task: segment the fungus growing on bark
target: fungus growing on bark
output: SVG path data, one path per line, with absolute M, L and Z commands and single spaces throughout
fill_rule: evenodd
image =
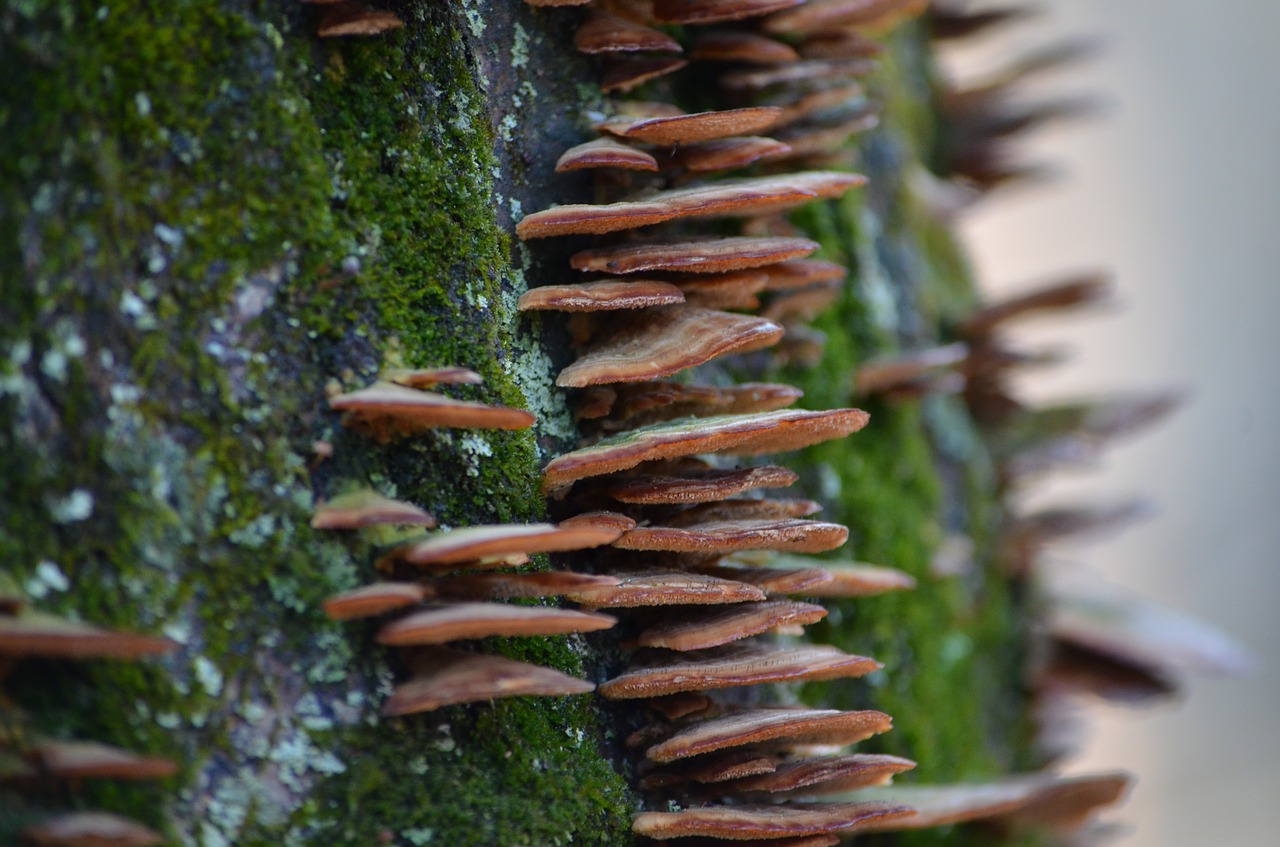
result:
M 773 682 L 816 681 L 860 676 L 883 667 L 873 659 L 847 654 L 831 646 L 811 645 L 792 648 L 774 648 L 752 643 L 740 643 L 685 654 L 672 658 L 654 659 L 648 664 L 632 668 L 599 685 L 599 693 L 607 699 L 631 699 L 660 696 L 687 691 L 700 691 Z
M 599 138 L 573 147 L 563 153 L 557 161 L 555 172 L 560 173 L 578 170 L 610 167 L 628 170 L 649 171 L 657 171 L 659 167 L 656 159 L 648 152 L 610 138 Z
M 840 26 L 886 27 L 903 18 L 919 15 L 928 6 L 928 0 L 810 0 L 797 8 L 779 12 L 766 19 L 761 25 L 763 30 L 772 33 L 810 34 Z
M 736 792 L 766 792 L 776 795 L 796 795 L 827 794 L 854 790 L 884 784 L 897 774 L 910 770 L 916 766 L 915 762 L 901 757 L 877 754 L 854 754 L 796 760 L 780 764 L 770 773 L 737 780 L 725 786 L 726 790 Z
M 610 543 L 618 538 L 625 529 L 615 526 L 562 526 L 541 523 L 537 524 L 516 524 L 467 527 L 433 534 L 396 548 L 394 552 L 395 559 L 418 566 L 445 567 L 488 560 L 513 554 L 528 554 L 586 549 Z M 506 563 L 497 561 L 495 567 Z
M 464 574 L 440 578 L 434 585 L 441 596 L 488 599 L 504 599 L 561 596 L 590 589 L 605 589 L 619 585 L 621 581 L 617 576 L 588 574 L 566 571 L 509 574 L 499 573 Z
M 679 219 L 701 217 L 745 216 L 780 211 L 818 199 L 837 197 L 849 189 L 865 183 L 865 178 L 857 174 L 833 171 L 813 171 L 794 174 L 715 181 L 706 184 L 660 192 L 641 199 L 600 205 L 576 204 L 558 206 L 525 216 L 516 227 L 517 236 L 524 240 L 547 237 L 580 234 L 600 234 L 648 226 Z
M 543 489 L 553 496 L 565 490 L 576 480 L 628 469 L 647 461 L 668 459 L 705 453 L 727 453 L 746 455 L 788 451 L 848 435 L 861 429 L 869 418 L 866 412 L 855 409 L 811 411 L 785 409 L 771 412 L 705 418 L 649 426 L 604 440 L 594 445 L 562 455 L 551 461 L 544 470 Z
M 647 749 L 644 755 L 650 760 L 660 763 L 669 763 L 714 752 L 751 745 L 802 744 L 818 744 L 849 745 L 888 731 L 892 725 L 892 719 L 884 713 L 872 710 L 850 712 L 827 709 L 782 708 L 778 709 L 753 709 L 697 722 L 676 732 L 667 739 Z
M 803 394 L 799 389 L 789 385 L 770 383 L 746 383 L 725 387 L 714 387 L 672 382 L 648 381 L 643 383 L 623 384 L 587 390 L 579 407 L 578 417 L 599 422 L 601 428 L 607 430 L 629 429 L 684 417 L 699 417 L 772 411 L 792 406 Z
M 840 547 L 848 538 L 848 529 L 841 525 L 801 519 L 724 520 L 695 524 L 687 527 L 649 526 L 638 527 L 628 532 L 613 543 L 615 547 L 628 550 L 717 553 L 725 553 L 746 550 L 784 550 L 794 552 L 820 552 Z
M 742 582 L 756 587 L 771 597 L 792 595 L 819 596 L 819 589 L 834 581 L 834 575 L 825 567 L 760 567 L 740 564 L 727 561 L 709 566 L 697 566 L 697 571 L 708 575 Z
M 827 612 L 823 607 L 812 604 L 781 600 L 736 605 L 694 618 L 686 615 L 674 616 L 644 629 L 637 637 L 637 643 L 641 646 L 683 651 L 706 649 L 762 633 L 783 625 L 804 625 L 815 622 L 826 616 Z
M 549 607 L 523 606 L 499 603 L 463 602 L 426 609 L 398 619 L 380 628 L 376 638 L 379 643 L 391 646 L 427 645 L 494 636 L 534 636 L 596 631 L 614 626 L 618 620 L 608 615 Z
M 995 330 L 1013 320 L 1037 313 L 1080 308 L 1102 303 L 1111 296 L 1112 288 L 1108 274 L 1097 272 L 1072 276 L 986 306 L 970 314 L 956 329 L 961 336 L 971 339 L 987 337 Z
M 107 629 L 63 619 L 36 611 L 24 610 L 15 616 L 0 616 L 0 656 L 37 657 L 79 659 L 100 658 L 133 659 L 164 654 L 174 649 L 177 644 L 165 638 Z
M 878 66 L 875 61 L 864 59 L 830 59 L 826 60 L 806 60 L 782 65 L 736 71 L 722 75 L 719 80 L 719 85 L 727 90 L 739 93 L 759 92 L 774 86 L 798 82 L 842 81 L 872 73 Z
M 954 366 L 964 361 L 969 353 L 968 346 L 962 343 L 953 343 L 868 362 L 859 366 L 855 376 L 854 389 L 859 394 L 869 394 L 888 391 L 914 382 L 937 370 Z
M 372 8 L 360 2 L 339 2 L 326 5 L 317 27 L 316 34 L 321 37 L 370 36 L 377 35 L 404 26 L 404 22 L 392 12 Z
M 420 583 L 400 582 L 379 582 L 335 595 L 324 602 L 323 610 L 331 620 L 345 620 L 373 616 L 404 607 L 414 605 L 433 595 L 433 591 Z
M 709 61 L 738 62 L 763 65 L 782 64 L 799 60 L 799 55 L 793 47 L 783 42 L 747 31 L 721 30 L 700 34 L 694 44 L 690 55 L 693 60 Z
M 667 376 L 703 363 L 724 354 L 757 350 L 777 342 L 782 337 L 782 327 L 766 319 L 682 305 L 652 308 L 627 318 L 620 329 L 601 342 L 592 346 L 576 361 L 561 371 L 555 383 L 560 386 L 579 387 L 608 383 L 639 381 Z
M 799 476 L 789 469 L 775 466 L 762 466 L 733 469 L 706 469 L 680 475 L 634 473 L 606 481 L 602 489 L 605 494 L 620 502 L 631 504 L 686 504 L 718 501 L 756 488 L 791 486 Z
M 719 273 L 759 267 L 806 256 L 818 249 L 818 244 L 807 239 L 775 237 L 727 237 L 686 241 L 652 241 L 580 251 L 571 257 L 571 265 L 575 270 L 622 274 L 646 271 L 676 271 L 700 273 Z
M 689 836 L 702 836 L 740 841 L 746 839 L 769 839 L 837 832 L 843 835 L 870 830 L 873 825 L 899 821 L 912 815 L 911 807 L 877 802 L 860 803 L 804 804 L 749 806 L 716 806 L 687 809 L 679 812 L 642 812 L 633 821 L 633 832 L 653 838 L 673 838 Z
M 414 389 L 393 383 L 379 381 L 366 388 L 332 397 L 329 401 L 330 409 L 347 412 L 344 422 L 370 431 L 381 440 L 387 440 L 392 433 L 407 434 L 438 427 L 502 429 L 506 430 L 523 429 L 533 425 L 534 417 L 524 410 L 454 399 L 434 392 Z
M 43 741 L 29 748 L 28 758 L 44 772 L 58 779 L 71 780 L 86 778 L 106 778 L 130 780 L 142 780 L 161 779 L 177 773 L 177 764 L 170 760 L 156 757 L 142 756 L 120 748 L 89 741 Z
M 652 572 L 634 574 L 616 574 L 617 584 L 567 588 L 563 593 L 566 598 L 588 607 L 629 608 L 675 605 L 714 605 L 763 601 L 766 594 L 756 586 L 703 574 L 679 572 Z
M 594 684 L 551 669 L 497 656 L 466 652 L 448 648 L 433 648 L 413 656 L 414 673 L 409 680 L 397 685 L 382 709 L 383 715 L 396 716 L 433 710 L 443 706 L 517 696 L 548 696 L 582 694 L 594 690 Z
M 654 16 L 663 23 L 702 24 L 728 22 L 763 16 L 805 2 L 805 0 L 653 0 Z
M 423 389 L 442 384 L 455 385 L 466 385 L 481 384 L 483 380 L 481 375 L 469 369 L 455 366 L 443 366 L 428 368 L 406 369 L 402 368 L 383 371 L 380 377 L 385 381 L 413 388 Z
M 688 64 L 688 60 L 677 58 L 637 56 L 617 56 L 606 61 L 604 73 L 601 79 L 600 88 L 602 92 L 622 91 L 626 92 L 646 82 L 675 72 L 683 68 Z
M 378 525 L 408 525 L 429 528 L 435 526 L 435 520 L 429 513 L 414 505 L 385 497 L 369 489 L 363 489 L 332 498 L 318 507 L 310 522 L 311 528 L 348 530 Z
M 675 285 L 681 290 L 688 304 L 705 308 L 753 311 L 759 308 L 760 302 L 756 295 L 765 288 L 768 279 L 762 274 L 751 271 L 740 271 L 735 273 L 717 274 L 692 274 L 676 281 Z
M 759 161 L 766 161 L 790 152 L 791 148 L 786 144 L 771 138 L 755 136 L 740 136 L 686 145 L 680 148 L 671 156 L 675 163 L 693 172 L 710 172 L 742 168 Z
M 592 54 L 639 51 L 679 53 L 684 51 L 677 41 L 666 33 L 638 23 L 599 8 L 593 8 L 591 14 L 575 33 L 573 41 L 576 48 L 581 52 Z
M 167 841 L 163 836 L 151 829 L 133 820 L 105 812 L 87 811 L 63 814 L 22 830 L 22 838 L 38 847 L 150 847 Z
M 732 136 L 748 135 L 769 128 L 782 111 L 775 107 L 750 107 L 739 109 L 686 114 L 618 115 L 595 126 L 597 130 L 616 136 L 658 145 L 671 146 L 705 141 Z
M 606 279 L 585 283 L 544 286 L 529 290 L 518 299 L 517 306 L 518 311 L 542 310 L 570 312 L 583 312 L 628 310 L 684 303 L 685 297 L 680 288 L 668 282 L 653 280 L 619 280 Z

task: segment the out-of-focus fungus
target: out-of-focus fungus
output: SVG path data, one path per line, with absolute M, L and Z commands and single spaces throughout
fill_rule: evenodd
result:
M 335 497 L 318 507 L 310 522 L 314 529 L 356 529 L 383 524 L 417 526 L 429 528 L 435 526 L 435 520 L 429 513 L 411 504 L 385 497 L 369 489 L 364 489 Z
M 433 648 L 414 656 L 414 672 L 410 679 L 398 685 L 383 706 L 383 715 L 394 716 L 429 711 L 448 705 L 475 702 L 514 696 L 548 696 L 582 694 L 594 690 L 594 684 L 551 669 L 492 655 L 465 652 L 449 648 Z
M 176 644 L 168 639 L 115 630 L 110 630 L 67 620 L 36 611 L 25 610 L 15 616 L 0 616 L 0 655 L 77 659 L 100 658 L 133 659 L 164 654 L 175 648 Z
M 500 603 L 464 602 L 445 605 L 416 612 L 386 625 L 376 634 L 378 643 L 394 646 L 440 644 L 455 640 L 475 639 L 493 636 L 524 636 L 553 635 L 595 631 L 612 627 L 617 621 L 612 616 L 551 607 L 522 606 Z
M 793 47 L 783 42 L 747 31 L 721 30 L 699 35 L 692 48 L 691 58 L 701 61 L 717 61 L 769 65 L 797 61 L 800 57 Z
M 404 582 L 379 582 L 335 595 L 324 602 L 323 610 L 331 620 L 346 620 L 371 616 L 417 604 L 435 593 L 423 584 Z
M 625 530 L 611 526 L 558 526 L 550 524 L 510 524 L 467 527 L 433 534 L 401 546 L 394 551 L 395 559 L 419 566 L 446 567 L 483 561 L 518 553 L 527 554 L 585 549 L 611 543 Z
M 679 53 L 684 51 L 679 42 L 666 33 L 638 23 L 599 8 L 593 8 L 591 14 L 575 33 L 573 41 L 578 51 L 591 54 L 640 51 Z
M 44 772 L 58 779 L 69 780 L 88 778 L 104 778 L 134 780 L 162 779 L 177 773 L 177 765 L 172 760 L 138 755 L 129 751 L 96 742 L 80 741 L 47 741 L 38 743 L 29 750 L 29 757 Z
M 22 838 L 37 847 L 150 847 L 166 842 L 164 837 L 148 827 L 124 817 L 104 812 L 85 811 L 63 814 L 21 831 Z
M 783 837 L 835 832 L 845 835 L 868 830 L 872 825 L 899 821 L 912 815 L 911 807 L 877 802 L 803 805 L 717 806 L 687 809 L 679 812 L 643 812 L 633 820 L 633 832 L 653 838 L 674 838 L 688 836 L 705 836 L 739 841 L 745 839 L 774 839 Z
M 637 643 L 646 647 L 664 648 L 679 651 L 698 650 L 717 646 L 762 633 L 780 625 L 813 623 L 827 615 L 823 607 L 812 604 L 783 600 L 742 604 L 694 618 L 685 615 L 675 616 L 661 623 L 648 627 L 637 636 Z
M 756 488 L 791 486 L 799 476 L 789 469 L 775 466 L 762 466 L 733 469 L 706 469 L 682 475 L 669 475 L 633 473 L 605 482 L 603 491 L 610 497 L 620 502 L 632 504 L 686 504 L 718 501 Z

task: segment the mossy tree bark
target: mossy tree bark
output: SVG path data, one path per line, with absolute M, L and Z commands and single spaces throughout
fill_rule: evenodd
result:
M 0 505 L 0 562 L 36 607 L 105 625 L 165 634 L 180 645 L 170 658 L 141 664 L 24 662 L 9 677 L 14 735 L 92 738 L 181 760 L 181 776 L 152 787 L 86 783 L 73 793 L 0 790 L 0 841 L 47 809 L 104 807 L 136 817 L 187 843 L 568 843 L 620 843 L 632 801 L 608 759 L 599 721 L 585 698 L 523 701 L 390 723 L 376 718 L 391 673 L 367 626 L 331 624 L 317 610 L 323 598 L 371 578 L 372 545 L 310 530 L 312 499 L 364 484 L 423 505 L 445 525 L 538 519 L 544 509 L 536 479 L 546 452 L 563 446 L 572 429 L 536 322 L 516 321 L 514 299 L 538 271 L 510 237 L 513 212 L 550 203 L 552 153 L 582 138 L 589 76 L 566 51 L 573 19 L 533 12 L 518 2 L 390 3 L 408 26 L 375 39 L 321 41 L 312 36 L 317 13 L 295 1 L 166 3 L 30 1 L 0 7 L 0 49 L 7 79 L 0 97 Z M 532 409 L 538 428 L 522 433 L 440 432 L 382 447 L 343 431 L 324 401 L 329 385 L 360 386 L 386 365 L 468 365 L 487 380 L 467 396 Z M 583 658 L 574 639 L 532 640 L 503 648 L 582 675 Z M 311 448 L 318 439 L 334 443 L 334 458 L 320 464 Z M 582 190 L 582 181 L 558 181 L 556 191 Z
M 592 697 L 515 700 L 388 721 L 376 715 L 395 671 L 365 625 L 333 624 L 317 611 L 323 598 L 371 579 L 377 540 L 316 533 L 307 525 L 315 499 L 366 485 L 427 507 L 444 526 L 538 519 L 545 508 L 536 484 L 541 463 L 573 440 L 573 423 L 550 378 L 566 354 L 560 329 L 515 316 L 514 300 L 528 285 L 557 279 L 576 240 L 526 249 L 509 235 L 521 211 L 589 197 L 587 178 L 552 176 L 555 155 L 588 136 L 587 113 L 598 106 L 594 68 L 567 49 L 581 13 L 496 0 L 387 3 L 408 25 L 376 39 L 316 40 L 314 9 L 290 0 L 272 2 L 8 0 L 0 8 L 0 310 L 0 565 L 37 608 L 99 624 L 168 635 L 179 647 L 166 659 L 141 663 L 24 661 L 11 670 L 0 715 L 11 749 L 40 736 L 97 739 L 182 761 L 180 776 L 156 785 L 99 784 L 0 791 L 0 842 L 49 810 L 103 807 L 141 819 L 183 844 L 628 844 L 633 796 L 615 721 Z M 978 576 L 842 613 L 819 634 L 887 662 L 870 686 L 825 685 L 809 693 L 840 705 L 870 704 L 895 714 L 898 729 L 884 749 L 918 758 L 930 778 L 1005 771 L 1017 762 L 1017 612 L 1007 593 Z M 888 131 L 865 144 L 873 191 L 804 212 L 804 224 L 858 273 L 841 305 L 820 322 L 830 338 L 823 367 L 801 379 L 811 409 L 845 405 L 852 365 L 864 353 L 928 335 L 970 302 L 966 279 L 948 236 L 903 202 L 902 175 L 926 154 L 928 74 L 917 33 L 906 36 L 882 81 Z M 965 417 L 945 398 L 917 410 L 872 409 L 877 433 L 850 454 L 833 445 L 805 455 L 809 490 L 853 528 L 857 555 L 923 574 L 940 531 L 969 531 L 982 560 L 994 521 L 981 447 Z M 523 433 L 439 432 L 380 446 L 343 430 L 324 402 L 327 388 L 363 386 L 383 367 L 459 364 L 481 371 L 486 384 L 460 394 L 531 409 L 539 423 Z M 575 638 L 513 640 L 488 647 L 599 680 L 610 661 Z M 333 458 L 319 461 L 314 441 L 332 442 Z

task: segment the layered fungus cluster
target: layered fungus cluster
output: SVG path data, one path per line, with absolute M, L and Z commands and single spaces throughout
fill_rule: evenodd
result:
M 1068 777 L 1047 769 L 988 782 L 941 785 L 912 782 L 908 757 L 851 751 L 851 745 L 891 730 L 891 716 L 875 709 L 833 709 L 805 703 L 795 683 L 895 674 L 878 660 L 812 641 L 805 633 L 840 601 L 914 589 L 917 580 L 889 562 L 840 561 L 823 556 L 847 543 L 849 528 L 817 517 L 822 503 L 776 493 L 801 480 L 797 471 L 762 459 L 842 438 L 876 439 L 869 413 L 856 408 L 803 409 L 798 387 L 754 380 L 767 369 L 812 367 L 829 339 L 809 325 L 850 285 L 845 266 L 814 256 L 821 244 L 787 215 L 797 207 L 833 201 L 864 185 L 856 136 L 876 125 L 880 107 L 869 79 L 886 47 L 877 38 L 910 18 L 940 39 L 969 36 L 1023 14 L 1021 8 L 982 12 L 919 0 L 593 0 L 585 10 L 546 11 L 582 20 L 572 46 L 601 60 L 600 90 L 611 96 L 638 90 L 693 104 L 615 98 L 592 121 L 596 136 L 558 154 L 557 171 L 594 173 L 595 202 L 559 205 L 524 215 L 514 232 L 523 242 L 570 238 L 564 282 L 535 287 L 519 297 L 520 312 L 556 313 L 574 354 L 554 380 L 569 393 L 582 443 L 545 464 L 542 484 L 552 522 L 438 528 L 426 510 L 363 485 L 322 492 L 311 526 L 322 533 L 366 532 L 378 542 L 363 586 L 328 598 L 323 610 L 334 620 L 377 618 L 376 642 L 396 649 L 397 680 L 380 708 L 395 717 L 508 697 L 593 695 L 621 732 L 616 760 L 644 800 L 631 822 L 636 835 L 690 846 L 723 841 L 779 847 L 828 847 L 853 834 L 925 828 L 978 819 L 1047 827 L 1054 838 L 1089 837 L 1092 813 L 1123 796 L 1129 777 L 1113 773 Z M 1085 274 L 977 310 L 906 351 L 862 363 L 844 395 L 882 409 L 954 393 L 982 427 L 1005 493 L 1052 468 L 1093 458 L 1110 440 L 1164 415 L 1175 403 L 1169 394 L 1029 409 L 1011 387 L 1010 372 L 1055 360 L 1010 346 L 1003 330 L 1026 314 L 1093 304 L 1109 292 L 1103 278 Z M 1146 605 L 1078 586 L 1051 591 L 1028 685 L 1038 710 L 1046 765 L 1061 751 L 1064 708 L 1082 691 L 1124 701 L 1170 694 L 1180 671 L 1229 668 L 1240 661 L 1232 646 Z M 1073 48 L 1031 56 L 984 84 L 936 93 L 951 139 L 933 175 L 922 175 L 914 190 L 931 215 L 945 215 L 1030 172 L 1010 158 L 1008 138 L 1074 106 L 1012 107 L 1007 91 L 1022 78 L 1078 54 Z M 438 429 L 515 430 L 537 423 L 530 412 L 456 398 L 481 378 L 463 366 L 387 370 L 364 389 L 329 392 L 328 407 L 346 426 L 382 445 Z M 174 774 L 173 763 L 87 741 L 33 737 L 5 706 L 0 777 L 36 794 L 83 779 L 153 779 Z M 104 661 L 142 659 L 169 649 L 166 640 L 44 617 L 8 588 L 0 593 L 0 673 L 27 657 Z M 1109 509 L 1067 507 L 1003 521 L 999 579 L 1039 592 L 1039 552 L 1058 538 L 1122 525 L 1142 510 L 1126 503 Z M 24 832 L 37 845 L 147 845 L 163 840 L 149 829 L 101 812 L 76 812 L 48 819 Z M 585 634 L 597 680 L 494 653 L 495 639 Z M 375 35 L 404 25 L 398 16 L 357 2 L 314 3 L 319 36 Z M 335 449 L 321 442 L 317 462 Z
M 66 791 L 87 780 L 157 781 L 174 775 L 179 769 L 174 761 L 83 739 L 46 737 L 33 728 L 34 720 L 0 693 L 0 782 L 15 787 L 40 805 L 66 807 L 64 812 L 45 816 L 21 831 L 21 838 L 40 847 L 78 847 L 82 845 L 113 845 L 117 847 L 147 847 L 165 842 L 163 836 L 141 823 L 111 812 L 69 807 L 65 799 Z M 44 613 L 32 608 L 20 589 L 0 581 L 0 683 L 19 661 L 137 661 L 165 654 L 177 645 L 166 639 L 133 632 L 110 630 Z

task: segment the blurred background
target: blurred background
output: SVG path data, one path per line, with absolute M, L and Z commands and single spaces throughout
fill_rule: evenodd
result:
M 1075 350 L 1070 364 L 1037 374 L 1024 393 L 1044 399 L 1170 386 L 1189 388 L 1190 401 L 1168 421 L 1111 451 L 1098 470 L 1057 476 L 1052 485 L 1035 489 L 1033 506 L 1079 501 L 1112 503 L 1134 495 L 1152 498 L 1156 516 L 1103 543 L 1056 550 L 1054 554 L 1218 626 L 1247 645 L 1257 667 L 1248 677 L 1193 679 L 1182 702 L 1152 712 L 1097 706 L 1087 750 L 1068 770 L 1127 768 L 1140 780 L 1120 819 L 1133 829 L 1116 843 L 1127 847 L 1280 844 L 1280 614 L 1280 281 L 1280 1 L 1242 0 L 1221 4 L 1173 0 L 1038 0 L 1044 13 L 949 55 L 948 65 L 967 74 L 996 66 L 1034 45 L 1078 35 L 1099 36 L 1104 48 L 1094 59 L 1037 80 L 1028 95 L 1096 95 L 1104 106 L 1101 116 L 1043 129 L 1020 148 L 1028 160 L 1050 162 L 1062 175 L 1047 186 L 1011 190 L 968 212 L 961 225 L 982 285 L 993 296 L 1072 270 L 1111 269 L 1122 308 L 1029 326 L 1021 339 Z

